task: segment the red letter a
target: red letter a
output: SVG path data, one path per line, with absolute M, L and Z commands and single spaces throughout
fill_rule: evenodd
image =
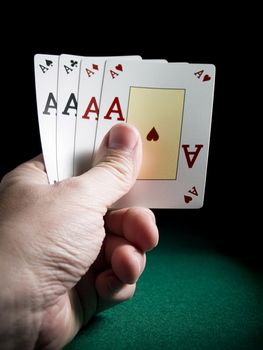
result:
M 187 162 L 189 168 L 192 168 L 203 145 L 199 144 L 198 144 L 196 145 L 195 146 L 196 150 L 194 151 L 190 151 L 187 149 L 191 146 L 189 145 L 182 145 L 185 155 Z M 189 157 L 192 156 L 192 158 Z
M 118 97 L 115 97 L 107 113 L 104 117 L 104 119 L 108 119 L 110 120 L 112 119 L 111 114 L 113 113 L 117 113 L 118 115 L 117 121 L 125 121 L 124 117 L 123 116 L 120 104 Z M 116 109 L 114 109 L 114 108 L 116 104 Z
M 90 119 L 89 113 L 96 113 L 96 119 L 95 117 L 96 121 L 98 118 L 99 110 L 95 97 L 92 97 L 83 116 L 81 117 L 84 119 Z M 92 108 L 93 106 L 93 110 Z

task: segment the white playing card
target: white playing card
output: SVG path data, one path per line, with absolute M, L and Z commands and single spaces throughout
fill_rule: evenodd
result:
M 52 184 L 58 181 L 56 158 L 56 120 L 57 98 L 57 91 L 58 69 L 59 56 L 40 54 L 35 54 L 34 59 L 35 80 L 38 118 L 42 149 L 45 165 L 45 166 L 49 181 Z
M 136 126 L 141 134 L 143 145 L 143 163 L 139 178 L 132 190 L 114 206 L 123 207 L 137 205 L 155 208 L 200 208 L 203 204 L 211 123 L 214 85 L 215 77 L 215 66 L 207 64 L 187 64 L 179 63 L 158 64 L 147 62 L 120 62 L 116 60 L 110 60 L 106 62 L 95 147 L 96 151 L 103 137 L 114 124 L 127 122 Z
M 77 112 L 77 100 L 78 92 L 79 76 L 81 61 L 81 57 L 77 56 L 62 54 L 60 57 L 59 65 L 57 111 L 57 164 L 58 178 L 60 181 L 73 175 L 74 140 L 75 138 L 75 127 Z
M 78 104 L 78 108 L 76 124 L 74 156 L 74 175 L 78 175 L 84 172 L 90 168 L 93 154 L 99 107 L 102 82 L 103 80 L 105 62 L 108 57 L 83 57 L 81 64 L 79 83 Z M 143 59 L 139 56 L 123 56 L 119 59 L 139 60 Z

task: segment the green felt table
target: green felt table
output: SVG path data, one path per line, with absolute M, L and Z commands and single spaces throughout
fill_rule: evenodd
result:
M 214 245 L 212 241 L 182 227 L 173 228 L 173 225 L 161 223 L 160 228 L 160 242 L 158 247 L 147 255 L 147 268 L 138 283 L 136 294 L 133 299 L 106 311 L 95 317 L 88 327 L 80 331 L 76 337 L 64 350 L 99 349 L 225 349 L 263 349 L 263 286 L 262 273 L 230 255 L 224 253 Z

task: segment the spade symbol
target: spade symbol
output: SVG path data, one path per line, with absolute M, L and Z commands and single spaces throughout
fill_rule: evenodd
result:
M 159 139 L 159 135 L 156 130 L 154 126 L 147 135 L 147 140 L 150 141 L 157 141 Z
M 50 60 L 46 60 L 46 64 L 47 66 L 51 66 L 52 67 L 53 66 L 53 62 Z

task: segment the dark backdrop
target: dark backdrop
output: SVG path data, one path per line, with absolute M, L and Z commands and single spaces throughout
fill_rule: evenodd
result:
M 171 8 L 163 8 L 162 4 L 155 8 L 153 4 L 147 11 L 142 12 L 141 8 L 134 4 L 126 4 L 127 9 L 119 12 L 121 5 L 111 3 L 110 8 L 105 9 L 103 3 L 89 3 L 84 7 L 76 9 L 74 4 L 63 8 L 63 12 L 54 13 L 50 3 L 45 3 L 35 14 L 23 8 L 17 22 L 9 14 L 10 22 L 2 28 L 1 57 L 1 81 L 2 91 L 1 114 L 0 176 L 41 151 L 37 119 L 34 85 L 33 56 L 37 53 L 45 53 L 56 54 L 67 53 L 90 56 L 101 55 L 121 55 L 138 54 L 145 58 L 164 58 L 170 61 L 183 61 L 193 63 L 214 63 L 217 69 L 216 78 L 214 107 L 205 204 L 201 210 L 155 210 L 160 225 L 169 222 L 175 235 L 178 228 L 185 227 L 198 234 L 205 235 L 227 253 L 231 253 L 251 262 L 259 261 L 261 254 L 257 252 L 259 236 L 253 225 L 253 221 L 247 222 L 246 218 L 250 203 L 246 199 L 249 181 L 245 162 L 248 158 L 248 148 L 244 146 L 244 135 L 241 128 L 247 116 L 246 101 L 243 89 L 244 79 L 251 73 L 254 50 L 254 45 L 247 34 L 247 29 L 242 22 L 238 23 L 236 13 L 223 10 L 195 8 L 190 17 L 190 4 L 188 9 Z M 99 15 L 104 7 L 103 18 Z M 11 32 L 10 26 L 14 26 Z

